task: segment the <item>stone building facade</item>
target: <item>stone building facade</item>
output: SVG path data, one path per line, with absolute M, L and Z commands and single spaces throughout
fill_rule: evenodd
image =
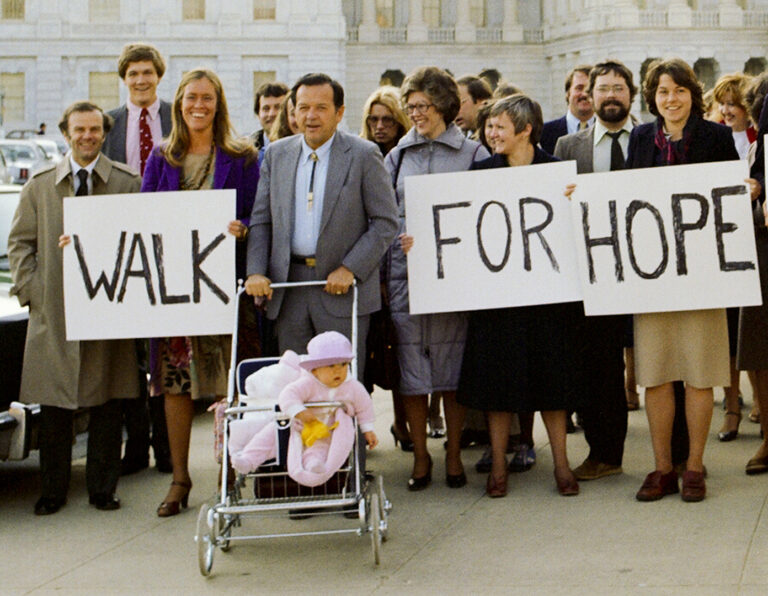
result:
M 692 63 L 707 86 L 722 74 L 743 70 L 760 73 L 768 63 L 768 0 L 226 0 L 0 0 L 0 112 L 4 129 L 37 127 L 40 122 L 55 123 L 66 104 L 89 97 L 109 109 L 124 101 L 126 93 L 115 72 L 117 58 L 124 43 L 141 40 L 155 44 L 168 59 L 168 70 L 159 87 L 160 96 L 169 100 L 182 73 L 200 64 L 214 69 L 222 78 L 234 124 L 244 134 L 258 126 L 252 112 L 253 90 L 261 81 L 272 78 L 290 82 L 309 71 L 324 71 L 341 80 L 347 91 L 347 128 L 358 130 L 362 105 L 387 69 L 407 72 L 418 65 L 433 64 L 449 69 L 458 76 L 491 67 L 541 102 L 546 117 L 555 117 L 565 110 L 563 83 L 566 72 L 576 64 L 593 62 L 609 56 L 619 57 L 639 76 L 651 58 L 676 55 Z

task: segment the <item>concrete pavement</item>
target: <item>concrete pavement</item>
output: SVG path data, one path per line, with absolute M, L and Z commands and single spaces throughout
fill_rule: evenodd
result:
M 386 490 L 395 507 L 389 519 L 389 540 L 382 545 L 382 565 L 373 567 L 369 535 L 316 536 L 236 544 L 227 554 L 216 549 L 211 578 L 200 576 L 194 539 L 197 513 L 203 502 L 216 502 L 217 467 L 212 456 L 211 414 L 198 415 L 194 422 L 191 470 L 194 483 L 189 508 L 176 518 L 158 519 L 154 511 L 166 491 L 170 478 L 151 469 L 122 479 L 118 491 L 124 507 L 115 512 L 101 512 L 88 505 L 82 458 L 75 462 L 68 504 L 56 515 L 36 518 L 31 511 L 39 490 L 36 460 L 0 464 L 0 548 L 4 561 L 0 592 L 5 595 L 35 594 L 260 594 L 283 593 L 340 594 L 530 594 L 539 595 L 604 594 L 761 595 L 768 594 L 768 476 L 746 477 L 743 466 L 759 445 L 759 426 L 744 419 L 738 440 L 720 444 L 715 437 L 724 413 L 716 406 L 706 458 L 709 496 L 703 503 L 686 504 L 675 495 L 653 503 L 638 503 L 633 497 L 653 463 L 644 410 L 631 413 L 623 475 L 581 484 L 581 495 L 567 499 L 556 494 L 550 453 L 539 417 L 536 422 L 538 464 L 529 472 L 510 476 L 510 495 L 494 501 L 484 496 L 485 477 L 472 469 L 482 450 L 472 448 L 463 453 L 470 484 L 456 491 L 445 487 L 442 441 L 429 441 L 435 463 L 433 484 L 421 493 L 410 493 L 404 488 L 411 468 L 411 456 L 394 448 L 388 430 L 391 419 L 391 401 L 387 392 L 375 393 L 380 446 L 369 454 L 368 467 L 384 475 Z M 587 454 L 582 432 L 569 436 L 568 449 L 573 468 Z M 280 528 L 301 530 L 322 522 L 279 520 Z M 745 400 L 752 400 L 744 377 Z

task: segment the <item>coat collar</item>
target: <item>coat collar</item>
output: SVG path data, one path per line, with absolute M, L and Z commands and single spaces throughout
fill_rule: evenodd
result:
M 102 153 L 100 153 L 93 171 L 105 184 L 108 182 L 112 167 L 112 162 Z M 55 167 L 55 184 L 58 185 L 68 177 L 71 173 L 70 161 L 68 157 L 67 158 L 60 160 Z
M 400 141 L 397 145 L 402 148 L 408 148 L 419 145 L 425 145 L 431 142 L 445 145 L 454 149 L 460 149 L 463 144 L 467 139 L 458 127 L 454 123 L 450 123 L 446 129 L 437 139 L 431 140 L 418 133 L 413 126 Z

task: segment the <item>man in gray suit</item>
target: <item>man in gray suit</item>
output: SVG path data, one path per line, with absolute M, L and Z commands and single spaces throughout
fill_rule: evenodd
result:
M 171 132 L 171 105 L 157 97 L 157 87 L 166 69 L 165 62 L 157 49 L 152 44 L 132 43 L 124 46 L 118 61 L 118 73 L 129 92 L 127 103 L 109 112 L 115 123 L 106 138 L 103 151 L 111 160 L 124 163 L 142 175 L 151 149 Z M 158 471 L 171 472 L 170 455 L 164 411 L 164 400 L 162 396 L 148 398 L 146 379 L 146 340 L 137 340 L 136 345 L 140 368 L 140 395 L 138 399 L 123 401 L 123 414 L 127 437 L 121 470 L 123 474 L 131 474 L 149 466 L 150 422 L 152 429 L 152 444 Z
M 398 226 L 394 193 L 379 150 L 374 144 L 336 129 L 344 114 L 344 92 L 340 84 L 324 74 L 307 74 L 294 85 L 292 92 L 300 134 L 271 143 L 265 154 L 249 229 L 246 291 L 250 295 L 267 298 L 267 317 L 277 321 L 277 333 L 280 352 L 290 349 L 303 353 L 309 340 L 317 333 L 332 330 L 351 336 L 351 285 L 356 279 L 359 291 L 358 348 L 358 376 L 362 377 L 369 314 L 380 308 L 379 263 L 396 234 Z M 270 282 L 325 280 L 325 287 L 273 291 Z
M 574 324 L 581 325 L 582 349 L 580 356 L 582 379 L 579 387 L 584 393 L 586 406 L 580 412 L 586 439 L 590 447 L 588 458 L 573 471 L 578 480 L 591 480 L 622 472 L 623 449 L 627 430 L 627 404 L 624 385 L 624 365 L 622 348 L 630 322 L 626 316 L 584 317 Z M 623 169 L 631 130 L 636 123 L 629 113 L 632 101 L 637 91 L 631 71 L 618 60 L 610 60 L 595 65 L 589 72 L 589 90 L 597 119 L 593 127 L 558 138 L 553 155 L 563 160 L 576 160 L 578 174 Z

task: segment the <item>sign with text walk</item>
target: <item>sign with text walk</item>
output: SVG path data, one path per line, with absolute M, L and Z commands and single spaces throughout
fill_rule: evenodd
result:
M 63 248 L 65 316 L 67 340 L 82 340 L 220 334 L 231 333 L 234 319 L 235 281 L 235 238 L 227 232 L 228 223 L 235 217 L 235 189 L 73 197 L 64 199 L 64 234 L 71 236 L 71 243 Z

